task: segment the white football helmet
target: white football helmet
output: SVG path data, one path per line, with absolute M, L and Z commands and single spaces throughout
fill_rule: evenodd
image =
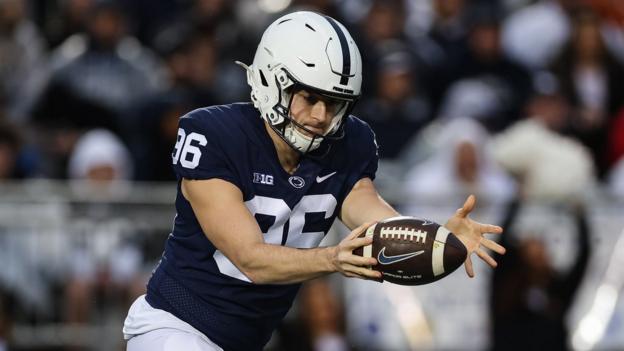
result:
M 251 99 L 263 118 L 290 146 L 302 153 L 308 153 L 319 148 L 323 140 L 339 139 L 344 135 L 343 120 L 350 112 L 361 93 L 362 71 L 362 63 L 359 51 L 353 39 L 345 27 L 332 18 L 313 12 L 302 11 L 289 14 L 277 19 L 266 29 L 258 46 L 252 65 L 248 66 L 237 62 L 247 70 L 247 81 L 251 88 Z M 328 130 L 322 135 L 308 131 L 312 136 L 308 136 L 300 131 L 305 128 L 291 118 L 289 109 L 293 94 L 300 88 L 336 100 L 339 106 Z

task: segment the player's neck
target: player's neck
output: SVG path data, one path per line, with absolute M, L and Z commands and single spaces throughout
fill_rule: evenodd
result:
M 287 173 L 292 174 L 295 172 L 298 167 L 300 159 L 300 154 L 296 151 L 290 146 L 271 128 L 265 123 L 265 127 L 275 146 L 279 161 L 281 165 Z

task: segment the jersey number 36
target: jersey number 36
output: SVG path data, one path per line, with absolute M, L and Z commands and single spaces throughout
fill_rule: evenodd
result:
M 195 169 L 199 164 L 201 156 L 201 151 L 197 145 L 202 146 L 206 146 L 207 140 L 204 135 L 194 132 L 190 133 L 187 137 L 185 130 L 179 127 L 176 142 L 174 149 L 172 163 L 175 164 L 179 161 L 184 168 Z M 194 146 L 193 142 L 197 142 Z M 189 154 L 191 158 L 189 161 Z

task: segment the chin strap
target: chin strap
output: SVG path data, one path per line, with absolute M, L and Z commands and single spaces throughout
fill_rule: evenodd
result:
M 323 138 L 314 136 L 315 137 L 309 137 L 305 135 L 296 128 L 291 121 L 285 128 L 284 133 L 285 138 L 290 142 L 292 146 L 301 152 L 306 153 L 318 149 L 318 148 L 323 140 Z

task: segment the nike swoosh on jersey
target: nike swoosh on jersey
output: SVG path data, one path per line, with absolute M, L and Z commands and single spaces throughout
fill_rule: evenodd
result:
M 383 247 L 380 251 L 377 257 L 378 262 L 383 265 L 387 265 L 391 264 L 411 258 L 419 255 L 425 252 L 426 251 L 422 250 L 416 252 L 398 255 L 391 256 L 387 256 L 385 255 L 385 251 L 386 247 Z
M 337 173 L 338 172 L 333 172 L 328 174 L 324 176 L 321 176 L 323 177 L 317 176 L 316 179 L 317 183 L 320 183 L 324 181 Z

